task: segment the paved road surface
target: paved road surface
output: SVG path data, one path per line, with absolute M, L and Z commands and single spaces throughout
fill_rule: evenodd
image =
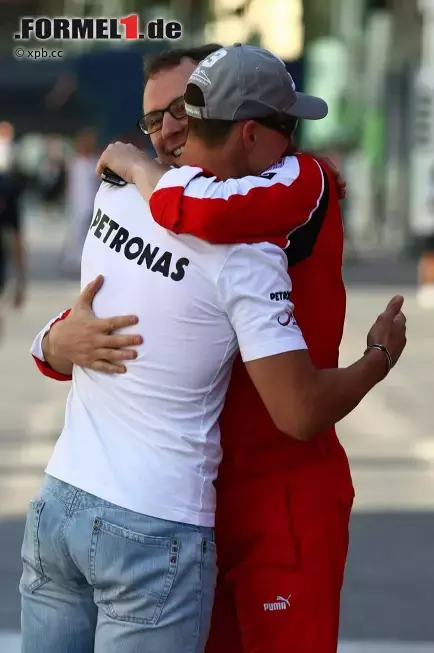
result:
M 349 361 L 363 350 L 366 329 L 394 291 L 394 281 L 400 282 L 397 291 L 405 288 L 410 341 L 405 357 L 389 379 L 376 389 L 355 412 L 340 425 L 339 431 L 350 454 L 357 496 L 352 523 L 352 540 L 343 599 L 341 653 L 434 653 L 434 430 L 433 391 L 434 347 L 434 313 L 423 314 L 417 307 L 413 295 L 414 265 L 380 263 L 351 267 L 347 273 L 350 281 L 348 319 L 341 361 Z M 6 325 L 6 339 L 0 347 L 1 386 L 0 403 L 0 653 L 19 652 L 19 599 L 17 587 L 20 571 L 19 555 L 26 505 L 40 481 L 43 468 L 62 423 L 67 384 L 56 384 L 38 375 L 27 352 L 32 338 L 49 317 L 69 305 L 76 292 L 76 284 L 62 280 L 56 269 L 61 230 L 51 227 L 42 235 L 40 223 L 30 230 L 30 246 L 32 253 L 32 283 L 28 305 L 22 314 L 11 316 Z M 383 286 L 378 286 L 377 279 L 382 278 Z

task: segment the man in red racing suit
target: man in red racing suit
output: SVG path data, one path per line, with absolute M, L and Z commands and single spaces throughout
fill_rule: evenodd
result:
M 235 364 L 220 424 L 224 455 L 217 482 L 216 538 L 218 550 L 219 580 L 207 653 L 267 653 L 271 652 L 330 653 L 337 648 L 340 600 L 348 543 L 348 525 L 354 494 L 347 457 L 333 427 L 307 443 L 289 439 L 277 430 L 239 359 Z M 285 248 L 293 289 L 291 298 L 295 306 L 295 317 L 304 335 L 314 364 L 319 368 L 337 367 L 345 316 L 346 298 L 342 279 L 343 225 L 334 175 L 324 162 L 303 154 L 284 158 L 260 176 L 222 182 L 202 170 L 193 169 L 189 183 L 178 184 L 175 170 L 162 179 L 150 201 L 153 217 L 160 225 L 177 233 L 188 233 L 215 243 L 271 241 Z M 282 299 L 276 287 L 275 300 Z

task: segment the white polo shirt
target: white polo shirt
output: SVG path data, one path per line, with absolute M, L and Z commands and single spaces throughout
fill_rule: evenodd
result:
M 138 314 L 139 324 L 122 331 L 143 334 L 144 342 L 138 349 L 138 359 L 127 363 L 128 371 L 123 375 L 110 375 L 74 366 L 72 384 L 67 402 L 64 427 L 46 470 L 49 474 L 119 506 L 150 516 L 204 526 L 214 526 L 215 498 L 214 484 L 221 458 L 219 422 L 234 358 L 240 349 L 244 362 L 288 351 L 307 348 L 301 333 L 291 316 L 293 307 L 289 299 L 291 287 L 284 253 L 277 247 L 266 243 L 253 245 L 215 246 L 191 236 L 177 236 L 157 225 L 150 214 L 149 208 L 133 185 L 120 188 L 102 184 L 96 196 L 93 221 L 83 250 L 81 287 L 101 273 L 106 279 L 94 302 L 97 317 Z M 43 361 L 41 345 L 45 327 L 32 345 L 32 353 Z

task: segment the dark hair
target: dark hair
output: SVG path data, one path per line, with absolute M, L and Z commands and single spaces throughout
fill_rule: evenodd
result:
M 225 120 L 196 118 L 189 116 L 188 119 L 189 133 L 193 134 L 198 137 L 210 148 L 220 146 L 225 142 L 233 128 L 237 123 L 233 121 Z
M 203 142 L 210 147 L 221 145 L 226 140 L 236 121 L 213 119 L 203 119 L 190 116 L 188 118 L 189 132 L 193 133 L 203 141 Z M 188 83 L 184 97 L 187 104 L 191 104 L 194 107 L 205 107 L 205 101 L 202 89 L 194 83 Z
M 188 48 L 180 48 L 166 51 L 155 54 L 146 55 L 143 60 L 144 66 L 145 81 L 161 71 L 170 69 L 179 65 L 184 58 L 190 59 L 198 63 L 214 52 L 222 48 L 222 45 L 215 43 L 210 43 L 201 46 Z

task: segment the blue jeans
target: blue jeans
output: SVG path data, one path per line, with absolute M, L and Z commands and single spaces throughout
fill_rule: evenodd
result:
M 22 600 L 22 653 L 203 653 L 208 635 L 216 580 L 216 556 L 213 529 L 158 519 L 123 509 L 47 475 L 38 494 L 29 506 L 22 549 L 23 571 L 20 584 Z

